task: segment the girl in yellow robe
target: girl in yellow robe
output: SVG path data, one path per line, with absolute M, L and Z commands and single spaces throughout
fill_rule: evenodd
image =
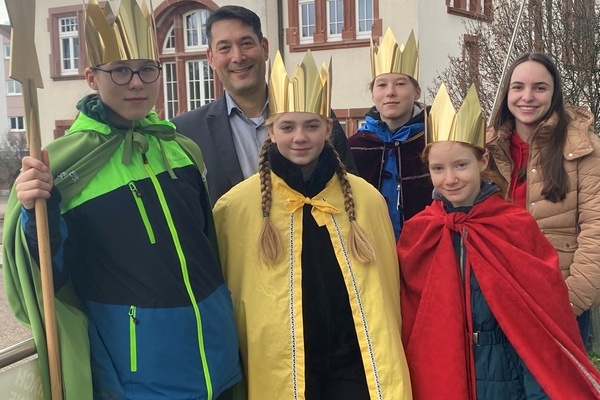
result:
M 216 203 L 214 213 L 225 278 L 231 291 L 240 342 L 248 400 L 306 399 L 311 400 L 356 399 L 403 400 L 412 398 L 408 371 L 400 336 L 401 325 L 399 291 L 399 275 L 394 236 L 384 200 L 377 190 L 361 178 L 348 174 L 328 138 L 333 124 L 329 118 L 329 70 L 319 73 L 309 52 L 290 80 L 278 54 L 273 66 L 269 87 L 269 136 L 261 151 L 259 173 L 234 187 Z

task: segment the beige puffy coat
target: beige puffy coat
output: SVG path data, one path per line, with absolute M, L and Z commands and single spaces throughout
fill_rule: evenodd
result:
M 568 190 L 566 198 L 562 202 L 554 203 L 542 198 L 543 180 L 540 165 L 540 153 L 536 146 L 536 141 L 544 135 L 552 135 L 558 119 L 557 115 L 552 115 L 548 120 L 541 123 L 531 137 L 530 151 L 527 172 L 527 208 L 536 220 L 542 231 L 558 252 L 560 267 L 569 289 L 569 294 L 575 313 L 579 315 L 590 308 L 600 306 L 600 140 L 593 131 L 593 115 L 583 108 L 567 107 L 567 112 L 571 119 L 564 148 L 564 166 L 568 175 Z M 497 170 L 510 185 L 513 163 L 510 156 L 509 139 L 513 129 L 513 123 L 507 123 L 497 132 L 490 128 L 487 133 L 487 144 L 492 161 L 491 168 Z

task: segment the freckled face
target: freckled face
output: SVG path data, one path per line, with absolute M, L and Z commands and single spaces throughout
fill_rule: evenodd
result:
M 489 154 L 485 153 L 481 160 L 478 160 L 473 148 L 467 146 L 458 142 L 447 141 L 434 143 L 431 146 L 428 158 L 429 169 L 434 188 L 446 199 L 452 203 L 454 207 L 463 206 L 472 206 L 480 190 L 481 184 L 481 174 L 487 166 Z

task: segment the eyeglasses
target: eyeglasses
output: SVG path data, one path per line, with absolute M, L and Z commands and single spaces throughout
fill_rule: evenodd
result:
M 98 70 L 104 72 L 109 73 L 113 82 L 118 85 L 128 85 L 133 78 L 133 76 L 137 74 L 141 81 L 145 83 L 153 83 L 159 78 L 162 68 L 161 66 L 153 65 L 145 65 L 135 71 L 128 67 L 124 66 L 118 66 L 110 70 L 106 70 L 98 67 L 94 67 L 93 70 Z

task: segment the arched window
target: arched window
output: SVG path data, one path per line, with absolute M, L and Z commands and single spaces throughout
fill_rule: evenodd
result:
M 160 58 L 163 68 L 163 83 L 162 92 L 156 108 L 160 116 L 166 119 L 170 119 L 183 112 L 192 110 L 215 100 L 215 81 L 212 70 L 206 57 L 206 51 L 208 47 L 208 38 L 206 32 L 206 22 L 210 14 L 210 10 L 203 8 L 202 3 L 188 3 L 183 4 L 179 3 L 166 7 L 157 17 L 157 29 L 159 44 L 161 51 Z

